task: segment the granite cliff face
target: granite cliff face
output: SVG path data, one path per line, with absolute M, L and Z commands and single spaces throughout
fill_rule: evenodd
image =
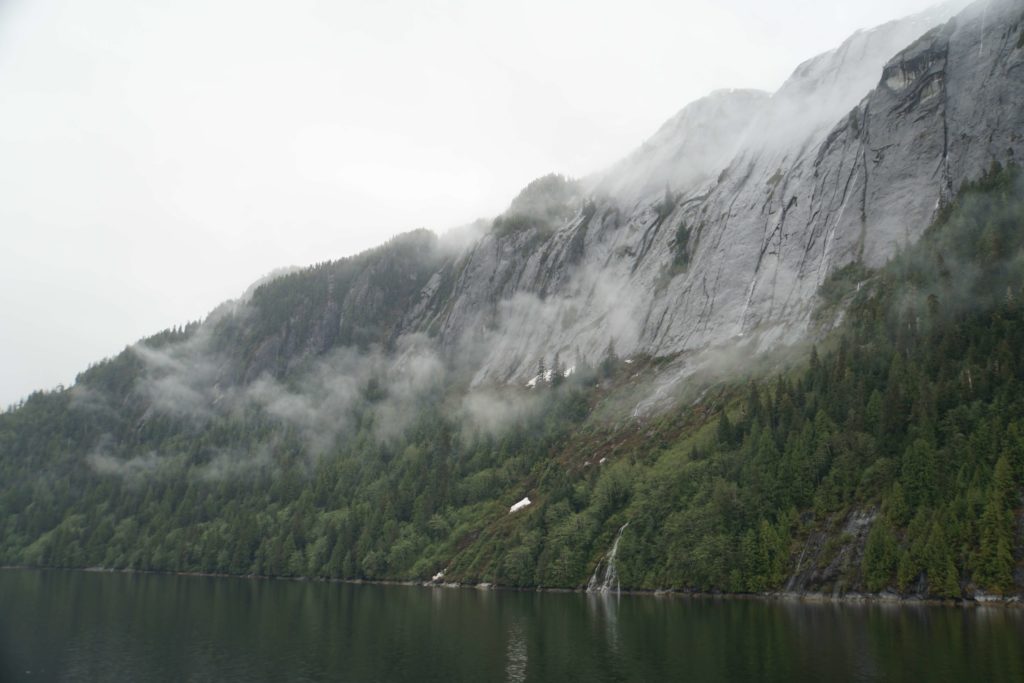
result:
M 687 107 L 638 151 L 598 179 L 571 219 L 553 229 L 531 228 L 510 234 L 487 234 L 452 268 L 436 275 L 402 326 L 408 330 L 430 329 L 450 352 L 469 342 L 484 349 L 476 382 L 527 381 L 540 359 L 558 353 L 569 366 L 580 356 L 595 361 L 613 340 L 619 354 L 679 355 L 740 341 L 753 352 L 800 339 L 807 332 L 817 289 L 827 275 L 852 262 L 880 265 L 903 243 L 916 239 L 962 183 L 1020 155 L 1024 130 L 1024 49 L 1019 48 L 1024 8 L 1017 2 L 1002 0 L 972 5 L 951 19 L 949 6 L 854 35 L 840 47 L 803 64 L 774 96 L 748 91 L 723 91 Z
M 563 367 L 600 360 L 611 344 L 622 357 L 637 354 L 671 358 L 651 399 L 636 408 L 641 412 L 657 406 L 661 395 L 705 361 L 704 351 L 738 347 L 744 356 L 800 340 L 808 333 L 819 287 L 828 275 L 851 263 L 879 266 L 904 243 L 915 240 L 962 183 L 1024 154 L 1024 40 L 1024 7 L 1017 0 L 990 0 L 959 9 L 952 4 L 854 35 L 837 48 L 803 63 L 777 92 L 719 91 L 687 106 L 633 154 L 603 173 L 578 182 L 551 175 L 534 182 L 467 247 L 455 247 L 421 230 L 360 256 L 290 274 L 257 289 L 243 306 L 225 307 L 204 324 L 203 331 L 173 353 L 183 368 L 200 358 L 215 367 L 199 382 L 222 387 L 253 382 L 265 373 L 279 378 L 336 348 L 380 348 L 400 355 L 428 351 L 465 372 L 473 385 L 527 383 L 536 373 L 539 360 L 559 357 Z
M 901 595 L 1019 599 L 1024 576 L 1020 483 L 1024 475 L 1020 340 L 1024 338 L 1020 168 L 988 172 L 1024 154 L 1024 4 L 1019 0 L 990 0 L 956 13 L 948 8 L 855 34 L 839 48 L 802 64 L 778 92 L 720 91 L 683 109 L 636 152 L 601 174 L 578 181 L 551 174 L 528 184 L 502 215 L 445 237 L 417 230 L 357 256 L 270 276 L 199 322 L 159 333 L 84 371 L 71 388 L 37 393 L 0 417 L 0 564 L 373 579 L 423 579 L 528 586 L 625 587 L 842 594 L 897 589 Z M 744 371 L 692 378 L 704 365 L 729 371 L 766 351 L 798 347 L 831 329 L 830 344 L 763 383 Z M 532 382 L 557 367 L 580 366 L 576 378 Z M 945 219 L 905 255 L 889 259 L 921 236 L 939 212 Z M 526 497 L 534 503 L 510 515 L 509 507 Z M 612 346 L 620 358 L 601 364 Z

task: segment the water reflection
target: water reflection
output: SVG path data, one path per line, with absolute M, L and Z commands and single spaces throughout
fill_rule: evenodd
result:
M 619 593 L 602 592 L 598 593 L 588 592 L 586 598 L 589 613 L 592 623 L 603 625 L 607 647 L 610 652 L 615 653 L 619 652 L 618 610 L 621 597 Z
M 513 623 L 509 629 L 507 649 L 507 660 L 506 671 L 508 683 L 521 683 L 526 680 L 527 664 L 527 645 L 522 626 L 518 623 Z
M 0 570 L 0 681 L 336 681 L 638 681 L 661 680 L 734 681 L 1024 681 L 1024 610 L 985 607 L 961 609 L 918 606 L 777 603 L 752 600 L 533 593 L 302 582 Z

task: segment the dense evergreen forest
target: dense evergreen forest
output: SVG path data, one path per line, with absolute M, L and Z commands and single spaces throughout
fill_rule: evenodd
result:
M 452 407 L 466 387 L 458 376 L 446 376 L 394 430 L 381 431 L 382 384 L 369 377 L 344 428 L 327 443 L 312 444 L 303 430 L 257 408 L 195 418 L 136 411 L 127 398 L 140 361 L 128 352 L 83 374 L 76 388 L 37 393 L 0 417 L 0 564 L 367 579 L 425 580 L 445 569 L 445 580 L 518 586 L 582 587 L 623 527 L 617 564 L 622 588 L 749 592 L 788 590 L 893 592 L 944 597 L 1023 592 L 1021 498 L 1024 478 L 1024 179 L 1017 168 L 997 168 L 961 193 L 920 240 L 877 271 L 851 265 L 831 277 L 821 289 L 817 345 L 732 376 L 695 376 L 674 408 L 654 418 L 631 419 L 623 406 L 670 358 L 618 358 L 611 348 L 602 362 L 562 378 L 560 371 L 534 389 L 508 389 L 525 407 L 512 427 L 490 430 L 470 428 Z M 192 326 L 147 341 L 154 349 L 190 338 Z M 285 277 L 288 296 L 302 298 L 302 282 L 322 270 Z M 97 391 L 123 398 L 114 407 L 85 400 Z M 508 506 L 528 494 L 534 504 L 511 515 Z

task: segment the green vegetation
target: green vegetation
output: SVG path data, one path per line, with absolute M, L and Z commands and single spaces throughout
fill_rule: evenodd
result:
M 560 223 L 571 218 L 578 208 L 581 197 L 578 183 L 558 174 L 548 174 L 529 183 L 512 202 L 508 210 L 493 221 L 492 231 L 501 237 L 533 229 L 541 233 L 549 233 L 556 229 Z
M 127 352 L 82 374 L 76 389 L 37 394 L 0 417 L 0 563 L 380 579 L 425 579 L 446 568 L 446 580 L 486 581 L 523 586 L 582 586 L 626 520 L 617 562 L 623 587 L 737 591 L 771 591 L 788 585 L 821 590 L 898 590 L 954 598 L 973 586 L 994 593 L 1019 592 L 1021 489 L 1024 478 L 1024 193 L 1018 169 L 997 169 L 969 188 L 920 241 L 877 272 L 854 266 L 840 271 L 822 290 L 823 306 L 845 302 L 845 321 L 801 363 L 747 378 L 696 377 L 690 390 L 704 399 L 648 420 L 625 419 L 629 399 L 658 368 L 659 359 L 620 360 L 611 345 L 599 369 L 578 368 L 570 378 L 512 394 L 532 407 L 509 429 L 475 429 L 454 410 L 466 387 L 447 379 L 399 430 L 381 437 L 381 413 L 370 409 L 389 397 L 386 383 L 371 378 L 362 385 L 347 430 L 319 450 L 294 426 L 257 407 L 205 417 L 171 416 L 125 400 L 140 371 L 138 357 Z M 253 302 L 269 311 L 305 305 L 289 294 L 307 274 L 284 277 L 257 292 Z M 535 504 L 513 515 L 507 507 L 526 494 Z M 166 333 L 165 345 L 191 338 L 191 329 Z M 233 332 L 224 343 L 256 338 Z
M 658 279 L 655 284 L 655 291 L 659 292 L 665 289 L 675 277 L 685 272 L 689 266 L 693 253 L 697 250 L 696 238 L 699 234 L 700 227 L 696 233 L 684 222 L 680 222 L 676 228 L 673 241 L 673 256 L 672 261 L 664 265 Z
M 689 263 L 690 259 L 689 241 L 691 236 L 691 231 L 685 223 L 680 223 L 677 227 L 674 240 L 674 251 L 673 266 L 678 269 L 685 270 Z

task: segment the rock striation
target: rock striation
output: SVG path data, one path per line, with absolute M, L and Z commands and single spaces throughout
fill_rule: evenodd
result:
M 612 342 L 620 354 L 685 355 L 742 340 L 754 352 L 797 340 L 807 333 L 818 288 L 828 275 L 851 263 L 879 266 L 904 244 L 917 239 L 961 184 L 980 175 L 994 163 L 1012 162 L 1024 152 L 1024 50 L 1020 46 L 1024 7 L 1012 0 L 990 0 L 961 10 L 951 4 L 853 35 L 838 48 L 803 63 L 774 95 L 748 91 L 719 91 L 685 108 L 636 152 L 596 179 L 563 225 L 486 234 L 450 267 L 435 274 L 402 324 L 404 332 L 429 330 L 450 354 L 472 347 L 479 361 L 475 382 L 527 381 L 539 359 L 559 353 L 564 363 L 598 359 Z
M 217 387 L 247 384 L 268 373 L 278 379 L 337 348 L 380 349 L 400 355 L 430 349 L 466 375 L 472 385 L 529 383 L 541 360 L 568 368 L 582 362 L 597 363 L 612 348 L 621 356 L 670 357 L 650 404 L 719 350 L 739 347 L 745 357 L 803 339 L 811 328 L 820 285 L 831 274 L 851 263 L 877 267 L 903 245 L 917 239 L 963 183 L 1024 154 L 1024 8 L 1018 0 L 982 0 L 962 9 L 957 2 L 853 35 L 836 49 L 802 63 L 775 94 L 744 90 L 721 90 L 685 107 L 636 151 L 606 171 L 578 182 L 551 175 L 531 183 L 500 217 L 477 228 L 478 238 L 455 245 L 420 230 L 360 256 L 284 275 L 212 315 L 175 361 L 183 366 L 215 356 Z

